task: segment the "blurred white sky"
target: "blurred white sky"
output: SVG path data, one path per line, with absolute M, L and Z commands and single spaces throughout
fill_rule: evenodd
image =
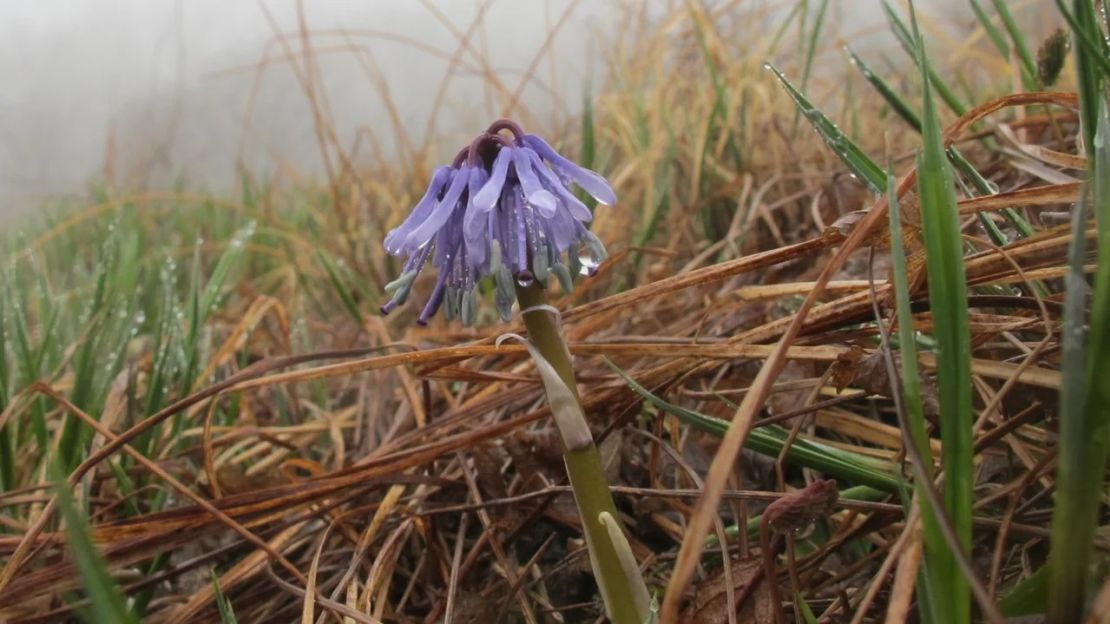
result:
M 243 118 L 258 74 L 251 69 L 227 71 L 258 63 L 275 31 L 266 14 L 286 33 L 298 30 L 297 5 L 293 0 L 234 1 L 218 0 L 0 0 L 0 76 L 4 76 L 0 109 L 0 217 L 54 194 L 83 190 L 90 176 L 102 175 L 110 141 L 114 139 L 116 179 L 125 184 L 150 167 L 163 184 L 186 170 L 190 180 L 217 185 L 228 179 L 240 141 L 246 135 L 250 165 L 271 168 L 276 154 L 306 174 L 316 174 L 319 160 L 310 112 L 288 67 L 275 65 L 261 78 L 252 129 L 244 131 Z M 324 50 L 353 45 L 369 50 L 418 140 L 422 138 L 432 99 L 447 68 L 446 61 L 405 44 L 363 34 L 371 30 L 413 37 L 451 56 L 459 39 L 419 1 L 304 1 L 304 15 L 311 31 L 346 30 L 350 35 L 316 36 L 313 47 Z M 485 35 L 472 41 L 486 48 L 511 89 L 541 47 L 550 27 L 570 4 L 567 0 L 524 2 L 492 2 L 485 14 Z M 321 54 L 319 64 L 341 136 L 354 137 L 356 127 L 387 125 L 381 100 L 363 68 L 367 58 L 346 51 Z M 575 103 L 587 78 L 584 69 L 597 25 L 611 23 L 612 3 L 578 2 L 553 41 L 560 56 L 556 87 Z M 472 99 L 484 100 L 477 80 L 454 79 L 448 93 L 452 108 L 440 116 L 436 135 L 462 131 L 462 124 L 488 123 L 488 113 Z M 429 1 L 460 33 L 470 25 L 481 3 L 470 0 Z M 544 88 L 526 88 L 523 99 L 540 114 L 550 114 L 551 102 Z M 389 150 L 393 134 L 382 130 L 379 137 Z M 548 65 L 541 64 L 540 76 L 550 80 Z
M 259 172 L 273 172 L 277 157 L 308 176 L 318 174 L 320 161 L 310 111 L 288 67 L 275 65 L 262 76 L 250 129 L 242 122 L 258 75 L 253 70 L 227 71 L 258 62 L 275 32 L 266 12 L 283 32 L 297 31 L 296 0 L 0 0 L 0 218 L 54 195 L 85 191 L 89 179 L 104 175 L 105 154 L 114 146 L 113 175 L 124 189 L 144 183 L 165 186 L 183 172 L 194 186 L 221 186 L 230 181 L 237 149 L 245 140 L 248 165 Z M 304 0 L 304 12 L 311 31 L 346 30 L 351 38 L 316 36 L 318 50 L 353 44 L 370 50 L 417 141 L 422 139 L 431 102 L 447 67 L 443 60 L 405 44 L 358 34 L 373 31 L 407 35 L 452 55 L 458 38 L 418 0 Z M 484 36 L 473 40 L 484 47 L 512 89 L 571 0 L 500 0 L 487 3 Z M 381 100 L 358 55 L 344 52 L 321 55 L 319 63 L 340 135 L 349 142 L 359 128 L 376 127 L 387 151 L 393 139 Z M 599 33 L 615 26 L 619 7 L 634 0 L 581 0 L 553 40 L 557 56 L 556 87 L 572 110 L 578 106 Z M 491 120 L 478 80 L 454 79 L 448 91 L 450 107 L 438 116 L 437 136 L 449 141 Z M 884 32 L 879 0 L 832 0 L 829 19 L 858 32 Z M 459 31 L 467 29 L 482 0 L 427 0 Z M 524 91 L 524 102 L 541 117 L 549 117 L 554 106 L 547 88 L 534 85 Z M 919 0 L 919 5 L 945 14 L 945 7 L 966 7 L 964 0 Z M 545 60 L 537 72 L 543 81 L 553 78 Z

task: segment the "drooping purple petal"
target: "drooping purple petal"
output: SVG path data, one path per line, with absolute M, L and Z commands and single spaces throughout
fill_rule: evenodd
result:
M 511 220 L 510 242 L 514 248 L 514 257 L 513 272 L 517 274 L 530 274 L 528 267 L 528 255 L 526 227 L 524 213 L 527 208 L 522 193 L 519 189 L 514 189 L 510 196 L 509 212 Z
M 589 209 L 572 193 L 568 190 L 566 186 L 553 171 L 543 164 L 539 156 L 535 151 L 527 149 L 529 156 L 545 187 L 557 196 L 568 209 L 573 217 L 579 221 L 590 222 L 593 216 Z
M 616 203 L 616 196 L 612 189 L 604 178 L 595 172 L 577 165 L 556 152 L 546 141 L 536 135 L 528 134 L 523 137 L 523 142 L 530 147 L 551 164 L 553 168 L 571 180 L 601 203 L 607 205 L 612 205 Z
M 467 265 L 470 267 L 479 267 L 485 264 L 488 254 L 489 247 L 491 240 L 487 235 L 488 229 L 488 223 L 492 217 L 490 213 L 486 212 L 481 214 L 480 219 L 476 220 L 477 228 L 475 232 L 467 232 L 464 226 L 464 247 L 467 253 Z
M 404 247 L 411 249 L 417 249 L 428 242 L 449 218 L 454 211 L 463 192 L 466 188 L 473 169 L 469 167 L 463 167 L 458 170 L 446 192 L 427 218 L 407 235 L 404 242 Z
M 566 211 L 559 211 L 551 219 L 547 219 L 546 223 L 551 241 L 559 254 L 564 253 L 576 241 L 580 238 L 576 226 L 581 227 L 579 223 Z
M 462 238 L 461 227 L 461 209 L 456 209 L 448 218 L 446 223 L 433 235 L 435 254 L 432 262 L 441 272 L 448 271 L 453 266 L 455 258 L 458 252 Z
M 507 319 L 515 296 L 513 285 L 558 278 L 564 290 L 571 290 L 570 272 L 592 273 L 605 256 L 603 244 L 582 225 L 592 219 L 592 213 L 571 191 L 574 183 L 603 203 L 615 203 L 615 195 L 604 178 L 562 157 L 542 138 L 513 131 L 519 141 L 515 143 L 484 133 L 457 155 L 453 166 L 437 168 L 426 192 L 405 221 L 386 236 L 385 245 L 388 252 L 407 257 L 400 275 L 387 286 L 392 297 L 381 309 L 386 314 L 405 302 L 424 267 L 433 264 L 438 274 L 435 285 L 417 320 L 424 325 L 443 307 L 449 320 L 461 317 L 466 325 L 476 320 L 477 283 L 483 276 L 495 276 L 497 311 Z
M 477 193 L 471 193 L 472 203 L 479 211 L 489 211 L 496 205 L 501 196 L 501 192 L 506 180 L 509 165 L 513 158 L 514 149 L 510 147 L 502 147 L 494 161 L 489 178 Z
M 485 188 L 489 177 L 483 169 L 478 168 L 475 175 L 471 179 L 468 190 L 469 200 L 466 207 L 461 227 L 464 244 L 463 248 L 467 255 L 466 267 L 478 267 L 484 264 L 488 255 L 488 250 L 490 241 L 485 235 L 488 228 L 489 209 L 482 210 L 475 202 L 476 196 Z
M 402 252 L 404 241 L 410 232 L 425 221 L 435 205 L 441 191 L 451 181 L 452 175 L 456 170 L 447 166 L 441 166 L 436 169 L 425 193 L 402 224 L 388 233 L 384 241 L 385 250 L 392 255 L 398 255 Z
M 491 213 L 496 216 L 498 236 L 501 242 L 502 254 L 502 263 L 511 270 L 515 270 L 515 263 L 516 249 L 512 216 L 512 209 L 513 205 L 512 194 L 519 191 L 514 182 L 504 187 L 498 209 Z
M 468 244 L 479 239 L 484 231 L 488 212 L 497 204 L 496 199 L 487 209 L 480 204 L 478 200 L 480 195 L 489 189 L 492 181 L 482 169 L 477 169 L 478 173 L 470 183 L 468 191 L 469 198 L 463 223 L 463 232 Z M 497 194 L 499 198 L 503 184 L 498 186 Z M 499 152 L 498 159 L 502 158 Z
M 437 281 L 434 289 L 426 304 L 418 318 L 417 323 L 423 326 L 427 325 L 429 320 L 435 315 L 443 301 L 446 287 L 446 280 L 447 276 L 446 272 L 441 272 L 437 277 Z
M 531 162 L 524 150 L 516 149 L 513 153 L 513 164 L 516 175 L 527 203 L 539 210 L 544 217 L 551 216 L 557 209 L 557 201 L 554 195 L 543 187 Z

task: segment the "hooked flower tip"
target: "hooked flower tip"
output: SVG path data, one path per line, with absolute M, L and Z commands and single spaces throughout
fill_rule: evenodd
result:
M 468 325 L 475 320 L 480 279 L 493 276 L 498 312 L 507 321 L 515 286 L 544 282 L 554 273 L 563 288 L 569 290 L 572 273 L 591 275 L 606 255 L 603 244 L 585 226 L 593 217 L 588 207 L 571 191 L 575 185 L 602 204 L 613 205 L 617 197 L 604 177 L 565 158 L 540 137 L 525 133 L 516 123 L 500 119 L 460 152 L 452 166 L 437 167 L 425 193 L 402 224 L 388 233 L 383 244 L 389 254 L 407 257 L 400 277 L 386 287 L 394 297 L 380 309 L 384 315 L 404 303 L 418 274 L 430 263 L 439 271 L 436 286 L 416 321 L 425 326 L 442 306 L 449 318 L 459 317 Z

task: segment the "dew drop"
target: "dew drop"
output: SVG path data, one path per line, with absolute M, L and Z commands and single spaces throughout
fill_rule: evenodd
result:
M 595 274 L 600 264 L 600 260 L 587 248 L 583 248 L 578 255 L 579 270 L 578 271 L 580 275 L 586 275 L 591 276 Z
M 793 529 L 792 533 L 795 540 L 803 540 L 812 535 L 816 527 L 816 523 L 811 521 L 804 524 Z
M 524 287 L 531 287 L 535 282 L 535 277 L 531 271 L 524 270 L 516 274 L 516 281 L 519 286 Z

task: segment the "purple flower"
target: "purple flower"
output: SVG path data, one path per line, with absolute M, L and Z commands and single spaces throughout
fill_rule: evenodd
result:
M 448 318 L 459 318 L 468 325 L 475 321 L 481 279 L 492 275 L 497 308 L 502 318 L 508 320 L 515 295 L 515 284 L 546 283 L 552 274 L 569 292 L 572 273 L 592 274 L 607 254 L 601 241 L 583 226 L 592 219 L 592 213 L 570 190 L 575 184 L 602 204 L 614 204 L 617 198 L 605 178 L 564 158 L 539 136 L 525 134 L 515 123 L 501 119 L 460 152 L 451 166 L 436 169 L 426 192 L 405 221 L 386 235 L 384 245 L 389 254 L 407 257 L 400 276 L 385 287 L 394 297 L 380 309 L 384 315 L 405 302 L 418 275 L 429 261 L 438 269 L 436 284 L 417 321 L 425 325 L 444 304 Z

